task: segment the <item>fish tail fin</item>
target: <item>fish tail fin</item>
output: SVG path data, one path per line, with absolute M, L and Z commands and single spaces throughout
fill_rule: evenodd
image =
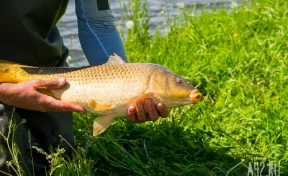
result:
M 94 120 L 93 129 L 93 136 L 97 136 L 104 132 L 112 123 L 115 117 L 108 115 L 106 116 L 102 116 L 98 117 Z
M 3 60 L 0 60 L 0 83 L 16 83 L 20 82 L 24 80 L 25 76 L 27 76 L 27 74 L 21 67 L 21 65 L 11 62 Z

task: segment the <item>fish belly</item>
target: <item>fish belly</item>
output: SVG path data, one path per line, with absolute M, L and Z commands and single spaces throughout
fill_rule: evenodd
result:
M 129 106 L 139 97 L 145 92 L 146 86 L 138 82 L 132 85 L 133 81 L 126 82 L 125 80 L 114 80 L 103 82 L 95 80 L 96 81 L 88 83 L 78 82 L 68 82 L 66 86 L 62 89 L 54 90 L 51 91 L 54 97 L 61 100 L 78 104 L 83 107 L 87 111 L 91 113 L 95 113 L 103 115 L 110 113 L 120 113 L 120 115 L 127 115 L 118 111 Z
M 50 79 L 62 77 L 65 77 L 67 82 L 63 88 L 51 91 L 52 96 L 61 100 L 77 104 L 83 107 L 87 112 L 101 114 L 111 114 L 111 113 L 123 115 L 127 115 L 127 108 L 138 98 L 142 96 L 149 88 L 151 74 L 155 69 L 155 65 L 135 64 L 125 64 L 121 65 L 104 65 L 77 69 L 65 68 L 27 68 L 27 72 L 28 72 L 38 79 Z

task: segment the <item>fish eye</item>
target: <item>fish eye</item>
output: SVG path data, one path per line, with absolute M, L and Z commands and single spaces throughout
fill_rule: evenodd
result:
M 184 82 L 184 80 L 180 78 L 177 77 L 176 80 L 178 84 L 183 84 Z

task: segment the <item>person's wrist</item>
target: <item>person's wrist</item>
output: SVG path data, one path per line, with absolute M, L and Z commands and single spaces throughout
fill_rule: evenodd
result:
M 3 98 L 3 94 L 4 90 L 3 89 L 3 83 L 0 83 L 0 102 L 2 102 Z
M 0 83 L 0 102 L 6 101 L 4 99 L 5 92 L 7 91 L 7 85 L 6 87 L 5 83 Z

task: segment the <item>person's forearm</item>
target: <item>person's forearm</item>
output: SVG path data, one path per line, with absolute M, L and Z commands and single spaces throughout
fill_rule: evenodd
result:
M 3 100 L 2 96 L 3 92 L 3 85 L 4 84 L 0 83 L 0 102 L 4 101 Z
M 109 56 L 115 53 L 127 61 L 127 60 L 122 40 L 115 26 L 113 16 L 110 9 L 107 10 L 108 0 L 88 0 L 84 1 L 80 0 L 76 0 L 76 12 L 78 21 L 79 37 L 80 43 L 90 65 L 98 65 L 107 62 Z
M 7 88 L 6 83 L 0 83 L 0 102 L 3 102 L 4 100 L 4 96 L 7 90 Z
M 25 109 L 43 111 L 43 112 L 54 111 L 54 112 L 59 111 L 67 111 L 84 112 L 83 108 L 77 105 L 70 103 L 61 101 L 54 98 L 41 93 L 36 90 L 35 87 L 45 87 L 49 90 L 60 88 L 64 86 L 66 82 L 59 79 L 52 80 L 33 80 L 21 82 L 16 84 L 12 83 L 0 83 L 0 101 L 6 104 Z

